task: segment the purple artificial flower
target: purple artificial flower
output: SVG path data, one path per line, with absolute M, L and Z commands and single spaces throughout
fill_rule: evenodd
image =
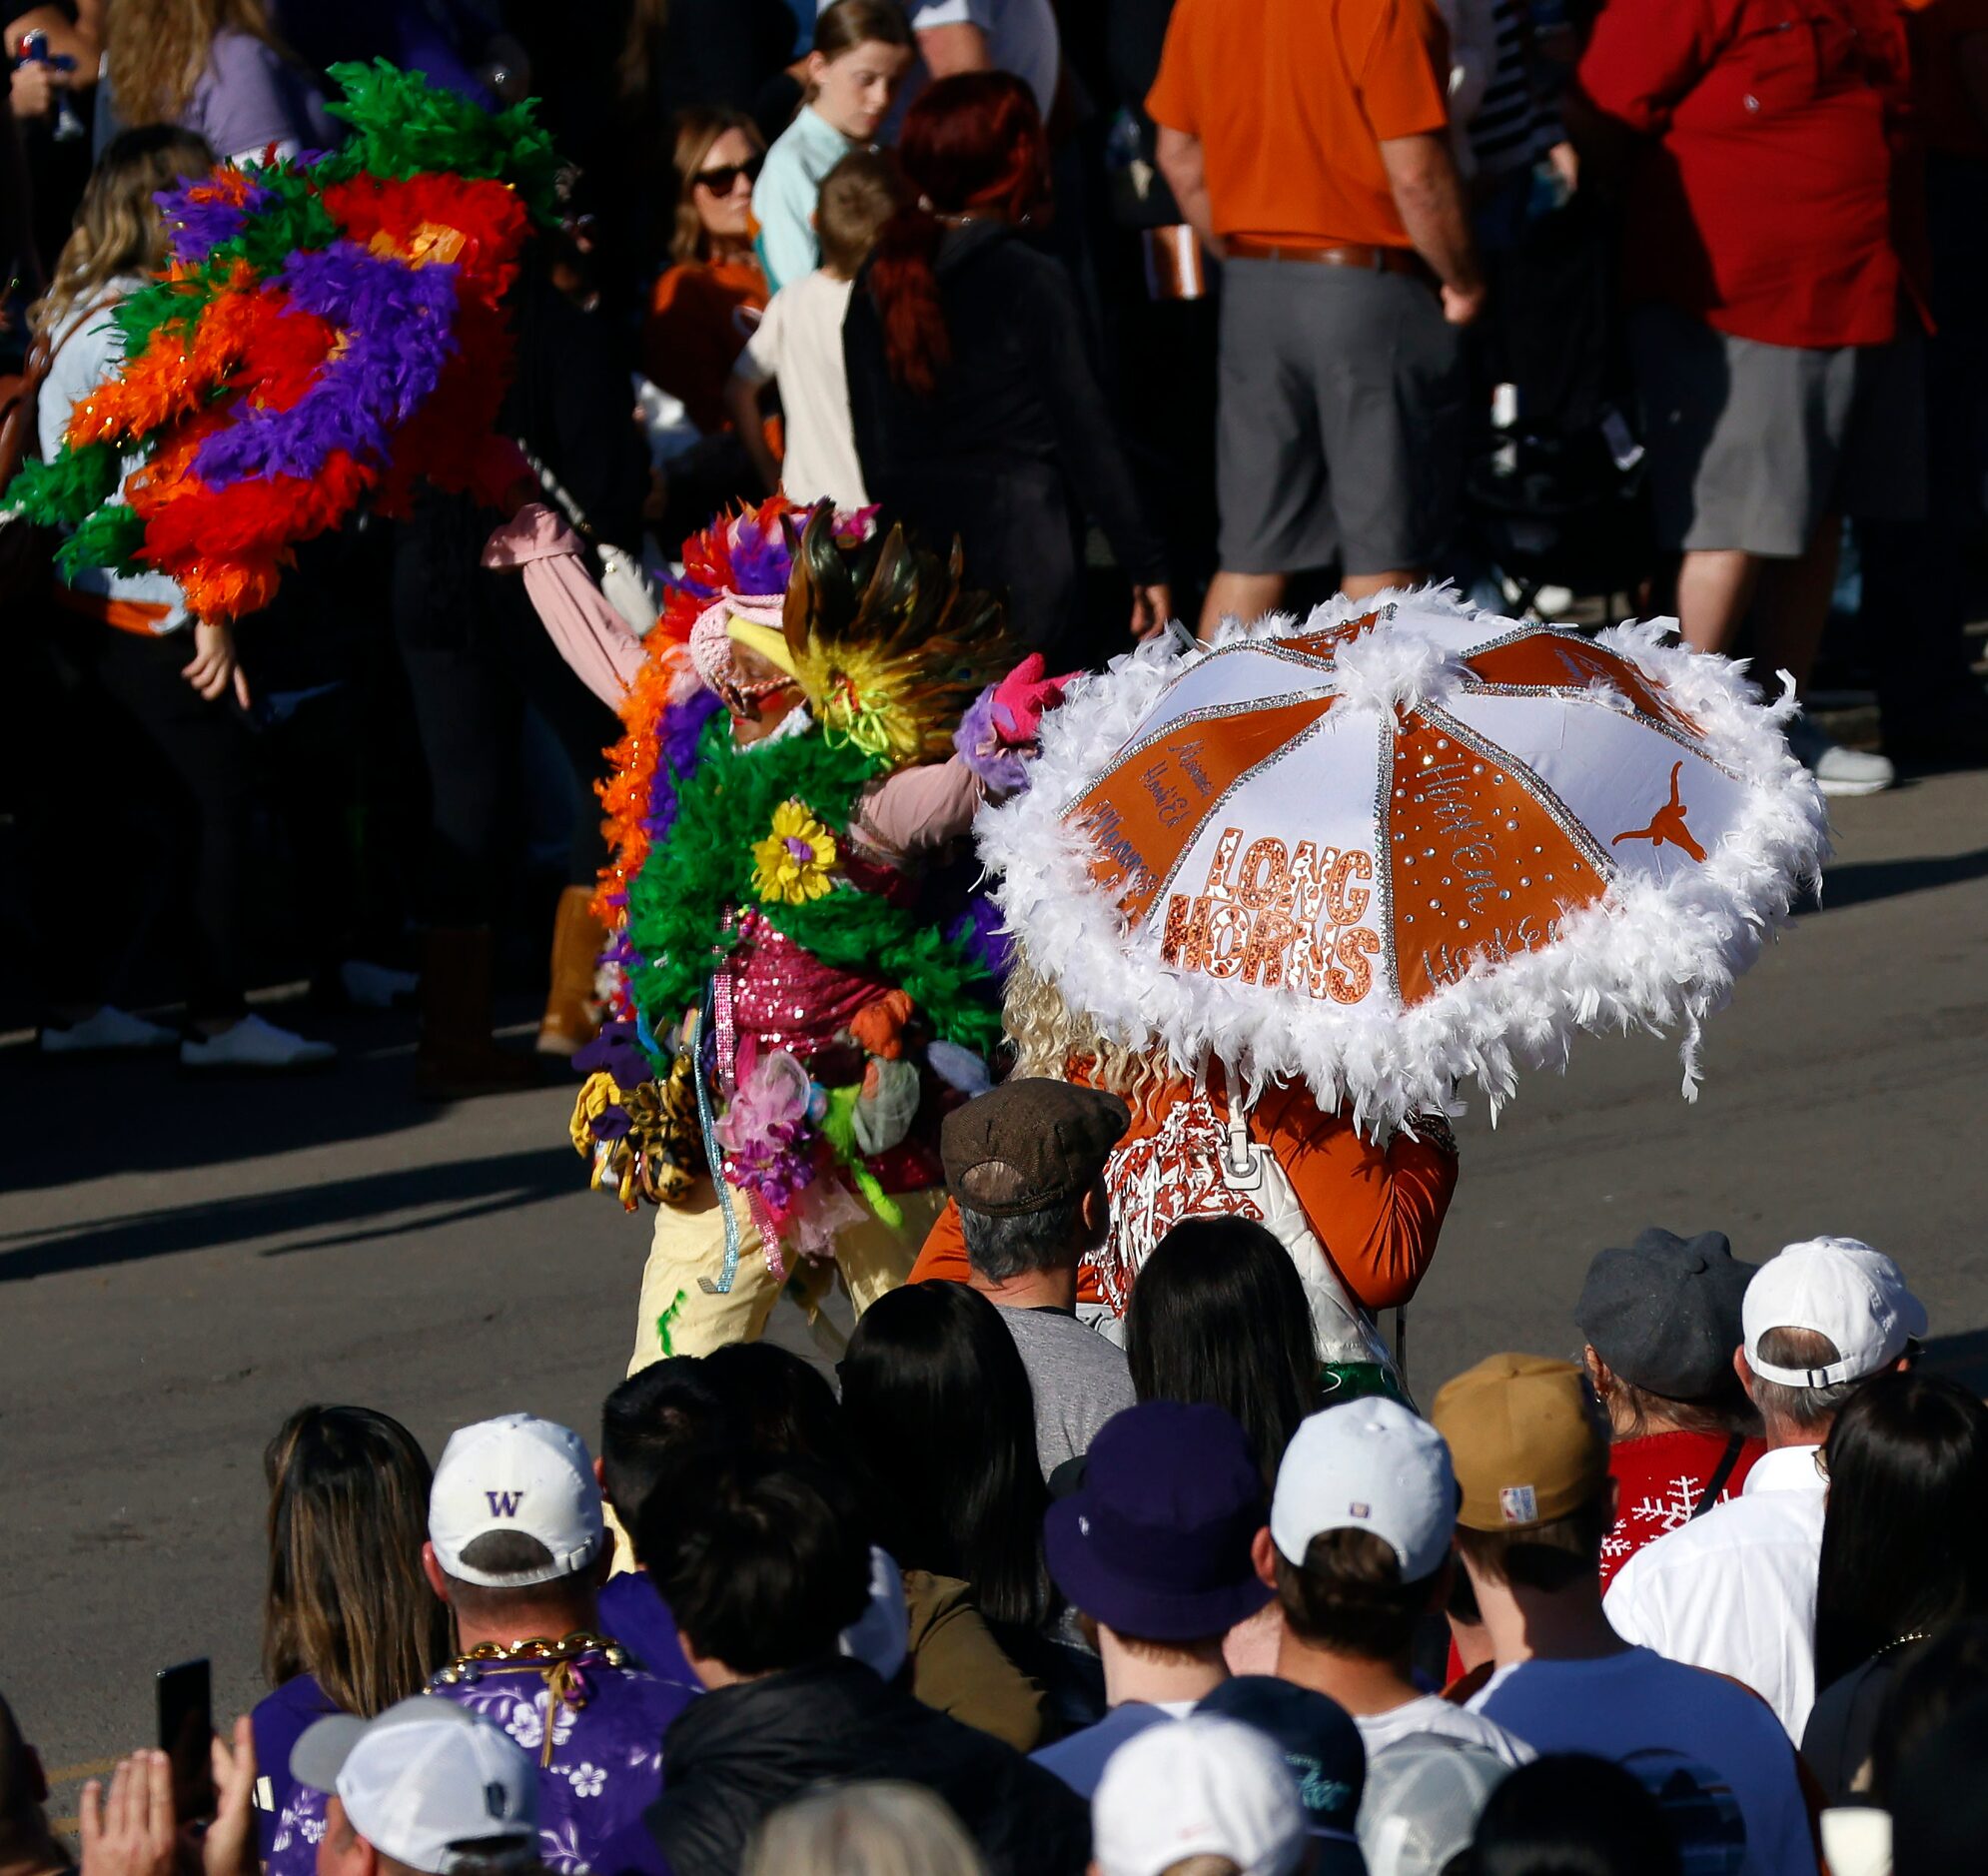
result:
M 997 978 L 1006 977 L 1014 955 L 1012 940 L 1002 929 L 1002 914 L 992 900 L 978 891 L 969 898 L 966 911 L 954 924 L 948 934 L 952 941 L 963 944 L 971 956 L 981 963 Z
M 995 792 L 1005 794 L 1019 791 L 1027 783 L 1027 769 L 1019 750 L 1004 742 L 996 715 L 995 686 L 988 685 L 965 712 L 954 734 L 954 748 L 969 769 Z
M 629 1133 L 631 1125 L 630 1117 L 625 1110 L 617 1105 L 606 1106 L 588 1122 L 589 1130 L 596 1140 L 611 1141 L 622 1139 Z
M 639 1046 L 632 1023 L 611 1023 L 603 1026 L 594 1039 L 575 1053 L 572 1065 L 583 1076 L 605 1071 L 619 1089 L 630 1089 L 655 1078 L 655 1072 L 646 1054 Z

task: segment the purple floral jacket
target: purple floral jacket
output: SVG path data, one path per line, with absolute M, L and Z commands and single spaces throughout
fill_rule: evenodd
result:
M 628 1665 L 614 1665 L 600 1648 L 590 1648 L 559 1664 L 463 1660 L 430 1682 L 430 1696 L 453 1700 L 500 1726 L 538 1764 L 539 1859 L 557 1876 L 616 1876 L 617 1855 L 598 1862 L 608 1841 L 635 1824 L 662 1788 L 662 1733 L 699 1690 Z M 324 1795 L 301 1785 L 293 1786 L 279 1816 L 267 1867 L 268 1876 L 315 1876 L 317 1846 L 325 1831 Z

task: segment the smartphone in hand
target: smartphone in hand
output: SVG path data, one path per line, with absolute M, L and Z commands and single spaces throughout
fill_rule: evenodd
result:
M 217 1797 L 212 1774 L 211 1744 L 213 1732 L 211 1697 L 211 1662 L 205 1657 L 160 1670 L 156 1677 L 158 1744 L 171 1760 L 176 1819 L 182 1825 L 207 1823 L 215 1816 Z

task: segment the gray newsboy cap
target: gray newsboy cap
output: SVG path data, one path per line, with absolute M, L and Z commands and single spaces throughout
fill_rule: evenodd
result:
M 1631 1385 L 1665 1399 L 1691 1401 L 1715 1396 L 1732 1377 L 1732 1357 L 1742 1340 L 1741 1305 L 1746 1286 L 1757 1267 L 1733 1259 L 1726 1235 L 1710 1231 L 1687 1239 L 1652 1226 L 1639 1234 L 1631 1247 L 1601 1250 L 1589 1267 L 1573 1316 L 1590 1345 L 1613 1372 Z

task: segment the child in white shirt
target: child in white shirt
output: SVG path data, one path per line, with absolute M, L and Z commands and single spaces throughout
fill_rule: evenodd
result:
M 843 509 L 863 506 L 867 500 L 854 440 L 842 346 L 842 329 L 855 275 L 882 227 L 899 205 L 903 191 L 892 159 L 878 152 L 854 151 L 837 162 L 822 181 L 814 218 L 822 255 L 822 267 L 774 294 L 724 388 L 727 410 L 769 493 L 777 486 L 798 504 L 827 499 Z M 776 459 L 765 436 L 759 407 L 763 389 L 777 382 L 784 420 L 785 460 Z

